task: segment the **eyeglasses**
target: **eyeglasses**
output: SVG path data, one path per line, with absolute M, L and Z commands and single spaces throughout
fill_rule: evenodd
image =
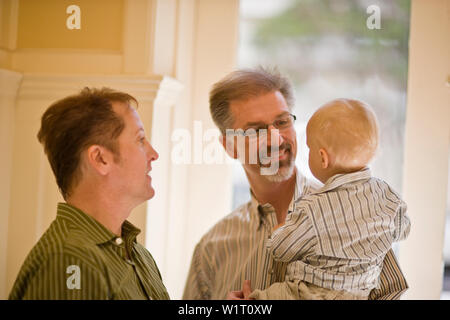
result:
M 240 129 L 233 131 L 234 135 L 245 136 L 243 137 L 255 138 L 267 134 L 268 128 L 272 125 L 276 129 L 280 130 L 284 130 L 292 127 L 296 119 L 296 116 L 292 114 L 288 114 L 276 120 L 272 123 L 257 127 L 250 127 L 244 130 Z

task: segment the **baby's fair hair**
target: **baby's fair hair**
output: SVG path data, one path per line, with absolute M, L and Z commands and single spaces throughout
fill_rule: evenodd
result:
M 378 147 L 379 135 L 377 120 L 376 116 L 369 105 L 359 100 L 347 99 L 342 98 L 331 101 L 319 108 L 313 115 L 309 121 L 308 126 L 310 134 L 308 138 L 314 143 L 318 143 L 319 148 L 323 148 L 333 157 L 334 161 L 333 166 L 337 169 L 348 171 L 357 170 L 366 166 L 374 156 Z

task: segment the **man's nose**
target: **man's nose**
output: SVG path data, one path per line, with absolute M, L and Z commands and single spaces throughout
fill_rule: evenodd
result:
M 159 154 L 157 152 L 147 140 L 148 148 L 147 153 L 147 157 L 149 161 L 154 161 L 158 159 L 159 158 Z
M 283 143 L 284 139 L 280 133 L 281 132 L 272 125 L 269 125 L 267 131 L 268 129 L 267 140 L 267 146 L 269 147 L 273 145 L 271 144 L 276 144 L 274 145 L 279 146 Z

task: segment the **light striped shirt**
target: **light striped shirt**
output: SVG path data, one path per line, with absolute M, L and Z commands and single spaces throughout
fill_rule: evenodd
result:
M 158 269 L 151 255 L 143 246 L 136 242 L 136 237 L 141 231 L 126 220 L 122 226 L 122 233 L 120 238 L 93 218 L 74 207 L 65 203 L 59 203 L 56 218 L 28 255 L 21 269 L 8 299 L 31 299 L 35 300 L 46 299 L 155 299 L 170 299 L 164 286 Z
M 406 205 L 395 191 L 383 180 L 372 177 L 369 168 L 357 172 L 337 175 L 330 178 L 322 188 L 303 197 L 296 202 L 294 211 L 287 217 L 285 225 L 275 231 L 267 243 L 270 253 L 276 261 L 290 262 L 287 268 L 286 280 L 302 280 L 324 288 L 336 290 L 345 290 L 355 294 L 366 296 L 377 286 L 385 255 L 391 249 L 393 242 L 405 239 L 410 232 L 410 222 L 406 212 Z
M 247 279 L 251 280 L 252 288 L 262 290 L 274 283 L 284 281 L 286 272 L 287 263 L 274 260 L 270 255 L 266 247 L 266 242 L 271 234 L 273 227 L 278 224 L 274 208 L 269 204 L 259 204 L 252 194 L 251 201 L 241 206 L 220 221 L 205 234 L 195 248 L 182 299 L 225 299 L 229 291 L 241 290 L 243 281 Z M 386 257 L 380 280 L 379 287 L 371 292 L 370 299 L 398 299 L 408 286 L 391 249 Z M 296 187 L 289 211 L 293 211 L 293 205 L 302 195 L 312 192 L 315 188 L 296 170 Z

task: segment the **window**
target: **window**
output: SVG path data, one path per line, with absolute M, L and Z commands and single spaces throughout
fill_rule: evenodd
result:
M 307 121 L 317 108 L 330 100 L 341 97 L 357 98 L 367 102 L 372 106 L 378 118 L 380 127 L 380 149 L 371 166 L 374 175 L 387 181 L 401 195 L 402 184 L 403 144 L 406 103 L 410 1 L 318 0 L 291 0 L 275 1 L 241 0 L 240 11 L 240 38 L 238 58 L 239 67 L 276 66 L 292 80 L 295 89 L 296 103 L 294 112 L 297 116 L 296 128 L 299 147 L 296 163 L 298 168 L 309 178 L 313 178 L 308 167 L 308 149 L 305 142 L 305 130 Z M 233 195 L 233 207 L 235 208 L 250 198 L 246 176 L 240 164 L 236 163 L 234 168 Z M 380 24 L 378 29 L 372 25 L 373 13 L 378 10 Z

